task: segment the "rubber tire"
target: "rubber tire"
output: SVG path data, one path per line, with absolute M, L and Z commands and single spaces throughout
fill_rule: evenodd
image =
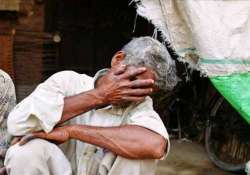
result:
M 218 167 L 223 170 L 233 172 L 241 172 L 245 170 L 245 167 L 246 163 L 238 164 L 238 165 L 227 163 L 219 159 L 219 157 L 215 154 L 213 149 L 211 145 L 212 145 L 211 140 L 212 123 L 210 122 L 209 121 L 206 127 L 205 134 L 205 146 L 209 159 Z M 214 112 L 214 116 L 216 116 L 217 111 L 222 103 L 220 100 L 217 100 L 213 108 Z

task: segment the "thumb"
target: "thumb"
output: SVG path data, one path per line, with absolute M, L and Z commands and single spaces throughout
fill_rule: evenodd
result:
M 10 145 L 14 145 L 20 141 L 21 139 L 21 137 L 14 137 L 11 142 Z

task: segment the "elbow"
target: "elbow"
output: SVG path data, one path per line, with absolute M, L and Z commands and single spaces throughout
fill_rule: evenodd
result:
M 154 138 L 150 139 L 150 142 L 145 139 L 138 141 L 140 142 L 133 142 L 135 143 L 131 144 L 133 148 L 137 147 L 134 150 L 130 149 L 131 152 L 126 151 L 123 156 L 130 159 L 162 159 L 160 158 L 164 157 L 165 153 L 166 152 L 168 143 L 167 143 L 166 139 L 159 135 Z M 140 145 L 144 145 L 143 147 Z
M 29 133 L 30 133 L 29 130 L 30 129 L 26 127 L 19 124 L 20 123 L 14 122 L 9 123 L 11 124 L 7 124 L 7 130 L 10 135 L 15 136 L 23 136 Z
M 152 150 L 152 158 L 155 159 L 161 159 L 163 156 L 164 158 L 165 152 L 167 149 L 168 144 L 166 140 L 167 139 L 165 139 L 161 136 L 159 136 L 159 139 L 158 137 L 153 145 L 152 143 L 153 147 L 151 148 Z
M 10 113 L 7 120 L 7 127 L 8 133 L 9 133 L 13 136 L 21 136 L 27 134 L 25 133 L 25 129 L 24 125 L 15 118 L 15 114 L 11 113 Z
M 14 136 L 17 136 L 18 134 L 17 127 L 18 129 L 17 124 L 18 123 L 13 122 L 13 120 L 9 117 L 7 120 L 7 127 L 8 133 L 9 133 Z
M 13 118 L 11 114 L 8 116 L 7 123 L 7 127 L 8 133 L 9 133 L 14 136 L 18 136 L 20 135 L 20 131 L 18 130 L 19 126 L 19 125 Z

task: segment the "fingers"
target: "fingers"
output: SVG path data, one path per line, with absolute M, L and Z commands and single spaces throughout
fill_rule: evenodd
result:
M 142 67 L 138 68 L 132 68 L 128 69 L 122 74 L 120 76 L 121 79 L 130 79 L 137 76 L 138 75 L 139 75 L 145 72 L 146 70 L 146 68 L 145 67 Z
M 138 96 L 136 97 L 146 96 L 150 95 L 153 91 L 153 89 L 152 88 L 149 88 L 145 89 L 135 89 L 127 90 L 124 94 L 128 96 Z
M 33 134 L 29 134 L 25 136 L 20 140 L 19 145 L 21 146 L 25 144 L 34 139 L 35 139 L 34 135 Z
M 130 96 L 128 97 L 123 97 L 124 102 L 125 101 L 132 102 L 139 102 L 144 100 L 146 98 L 144 97 L 138 97 L 134 96 Z
M 130 87 L 133 88 L 138 88 L 149 87 L 153 87 L 154 85 L 154 80 L 150 79 L 145 79 L 147 80 L 135 80 L 130 82 Z
M 14 137 L 11 142 L 10 145 L 14 145 L 20 141 L 21 139 L 21 137 Z
M 40 138 L 33 134 L 29 134 L 27 135 L 26 135 L 20 140 L 19 145 L 21 146 L 36 138 Z
M 125 72 L 126 70 L 126 65 L 120 64 L 117 66 L 116 66 L 113 68 L 114 72 L 115 75 L 119 75 Z
M 22 137 L 16 137 L 12 140 L 11 145 L 13 145 L 19 142 L 20 147 L 21 146 L 36 138 L 46 139 L 46 134 L 43 132 L 37 132 L 29 134 L 28 134 Z

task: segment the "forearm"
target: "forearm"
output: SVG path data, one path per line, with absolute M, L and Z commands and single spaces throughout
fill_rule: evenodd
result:
M 64 105 L 62 117 L 59 123 L 59 124 L 71 119 L 76 116 L 83 113 L 87 112 L 91 110 L 99 107 L 103 105 L 105 105 L 104 99 L 100 96 L 98 90 L 94 89 L 74 96 L 69 97 L 65 97 L 64 101 Z
M 128 102 L 137 102 L 142 100 L 148 95 L 152 92 L 152 88 L 154 84 L 154 80 L 150 79 L 130 81 L 131 77 L 134 77 L 146 71 L 144 67 L 140 68 L 136 68 L 125 72 L 125 66 L 119 67 L 112 69 L 104 76 L 98 79 L 96 88 L 92 90 L 70 97 L 66 97 L 64 100 L 64 107 L 62 116 L 61 120 L 59 124 L 72 118 L 80 114 L 99 107 L 109 104 L 120 104 Z M 119 72 L 119 74 L 115 74 Z
M 136 126 L 127 125 L 118 127 L 96 127 L 80 125 L 72 125 L 69 130 L 69 134 L 71 139 L 75 139 L 92 144 L 96 145 L 100 147 L 105 148 L 123 157 L 131 159 L 157 159 L 162 157 L 164 153 L 166 147 L 166 143 L 165 139 L 161 136 L 149 130 L 142 127 Z

